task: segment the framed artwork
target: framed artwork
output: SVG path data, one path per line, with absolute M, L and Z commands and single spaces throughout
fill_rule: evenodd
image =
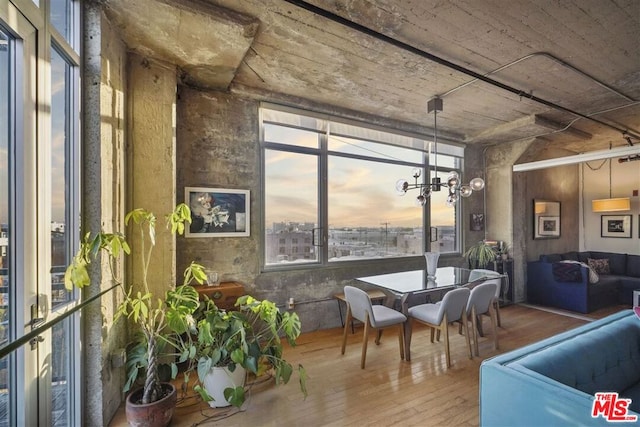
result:
M 540 239 L 559 238 L 561 234 L 561 210 L 560 202 L 540 200 L 533 200 L 533 239 Z
M 470 216 L 470 231 L 484 231 L 484 213 L 471 213 Z
M 601 215 L 601 237 L 628 238 L 632 238 L 632 215 Z
M 185 237 L 241 237 L 250 235 L 250 190 L 242 190 L 199 187 L 185 187 L 185 203 L 190 207 L 192 222 L 185 233 Z
M 545 236 L 558 237 L 560 234 L 560 218 L 557 216 L 538 216 L 538 232 L 540 236 Z

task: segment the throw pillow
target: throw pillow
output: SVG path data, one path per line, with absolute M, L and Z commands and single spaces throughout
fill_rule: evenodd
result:
M 555 280 L 561 282 L 580 282 L 582 279 L 581 268 L 580 264 L 558 262 L 552 264 L 552 272 Z
M 609 260 L 607 259 L 596 259 L 588 258 L 588 265 L 592 268 L 594 269 L 597 274 L 610 274 Z

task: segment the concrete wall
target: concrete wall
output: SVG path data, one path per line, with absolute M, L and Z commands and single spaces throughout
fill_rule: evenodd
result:
M 283 307 L 290 296 L 297 301 L 295 310 L 301 317 L 303 329 L 307 331 L 340 326 L 337 301 L 331 296 L 341 291 L 345 285 L 352 284 L 354 277 L 411 269 L 424 268 L 424 257 L 398 260 L 382 260 L 374 265 L 366 264 L 333 265 L 322 268 L 306 268 L 287 271 L 262 272 L 260 263 L 263 239 L 260 221 L 261 192 L 260 187 L 260 152 L 258 128 L 258 115 L 259 101 L 249 96 L 242 96 L 219 92 L 206 92 L 180 86 L 177 107 L 177 202 L 184 201 L 184 186 L 194 186 L 251 190 L 251 237 L 205 238 L 178 238 L 177 267 L 179 272 L 194 260 L 220 273 L 223 281 L 236 280 L 244 284 L 248 292 L 259 298 L 268 298 Z M 439 265 L 463 265 L 462 257 L 441 258 Z M 470 164 L 475 164 L 475 170 L 464 179 L 481 175 L 481 160 L 477 158 Z M 475 195 L 463 202 L 473 199 L 481 206 L 472 209 L 482 209 L 482 195 Z

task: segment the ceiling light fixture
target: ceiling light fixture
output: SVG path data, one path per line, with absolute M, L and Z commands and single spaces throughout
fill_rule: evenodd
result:
M 629 197 L 623 198 L 612 198 L 612 167 L 611 165 L 612 161 L 613 160 L 609 159 L 609 198 L 607 199 L 592 200 L 592 212 L 605 212 L 628 211 L 631 209 Z
M 429 161 L 431 160 L 431 144 L 429 142 L 427 169 L 429 176 L 427 176 L 427 183 L 418 183 L 418 179 L 422 173 L 421 168 L 413 168 L 412 174 L 415 182 L 410 185 L 408 181 L 401 179 L 396 182 L 396 189 L 399 195 L 405 195 L 408 190 L 418 189 L 419 193 L 415 200 L 418 205 L 424 206 L 431 193 L 440 191 L 443 187 L 448 189 L 449 193 L 446 202 L 446 206 L 453 207 L 460 197 L 469 197 L 475 191 L 479 191 L 483 189 L 485 184 L 483 178 L 474 178 L 467 184 L 462 184 L 460 178 L 459 174 L 455 171 L 450 172 L 445 183 L 437 176 L 437 113 L 443 110 L 443 100 L 437 96 L 428 101 L 427 108 L 428 113 L 434 112 L 434 170 L 433 177 L 431 177 Z

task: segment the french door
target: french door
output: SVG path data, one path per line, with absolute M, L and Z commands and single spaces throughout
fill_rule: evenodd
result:
M 73 124 L 77 105 L 77 87 L 72 58 L 52 41 L 45 30 L 42 8 L 46 11 L 49 3 L 41 2 L 0 0 L 0 349 L 47 321 L 54 320 L 75 304 L 76 295 L 65 291 L 62 285 L 62 277 L 77 237 L 77 199 L 73 197 L 78 180 L 72 173 L 78 160 L 74 142 L 78 126 Z M 0 426 L 70 426 L 79 423 L 79 349 L 78 316 L 70 316 L 0 360 Z

